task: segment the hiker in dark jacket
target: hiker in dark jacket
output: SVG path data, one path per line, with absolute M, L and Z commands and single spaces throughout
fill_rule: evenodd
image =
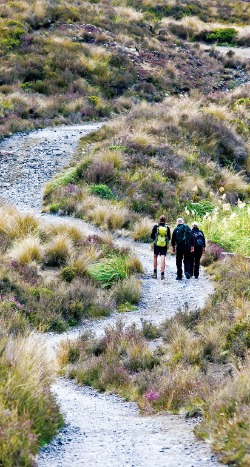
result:
M 192 226 L 191 237 L 191 273 L 192 277 L 194 275 L 195 279 L 198 279 L 199 275 L 200 264 L 200 260 L 203 252 L 205 252 L 206 243 L 204 233 L 200 230 L 197 222 L 193 222 Z
M 182 263 L 184 259 L 184 272 L 187 279 L 191 279 L 191 230 L 189 226 L 185 224 L 182 218 L 177 218 L 177 227 L 173 230 L 172 241 L 173 252 L 176 252 L 177 280 L 182 280 L 183 271 L 182 268 Z
M 164 280 L 165 266 L 165 259 L 166 257 L 168 244 L 171 238 L 171 234 L 170 229 L 166 224 L 166 218 L 163 214 L 160 218 L 159 223 L 154 226 L 152 230 L 151 237 L 154 241 L 154 263 L 153 261 L 154 270 L 153 277 L 157 279 L 157 263 L 158 255 L 162 256 L 161 257 L 161 279 Z

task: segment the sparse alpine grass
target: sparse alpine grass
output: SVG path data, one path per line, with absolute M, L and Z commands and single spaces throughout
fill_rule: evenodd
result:
M 133 326 L 127 328 L 119 322 L 115 327 L 106 328 L 104 336 L 98 339 L 85 335 L 73 343 L 63 344 L 59 356 L 63 373 L 82 384 L 91 385 L 98 390 L 116 392 L 128 400 L 135 400 L 144 411 L 172 410 L 174 413 L 185 410 L 187 417 L 204 415 L 202 423 L 196 427 L 196 433 L 204 439 L 209 439 L 215 451 L 225 463 L 236 465 L 247 465 L 248 457 L 247 447 L 248 443 L 249 385 L 249 362 L 248 355 L 250 346 L 248 310 L 249 302 L 249 260 L 239 256 L 234 258 L 228 257 L 219 260 L 210 266 L 210 272 L 216 280 L 215 292 L 203 310 L 192 312 L 179 312 L 159 327 L 143 321 L 141 330 Z M 145 338 L 152 339 L 162 337 L 163 343 L 156 351 L 151 350 Z
M 215 104 L 213 98 L 203 98 L 199 100 L 189 97 L 182 98 L 170 97 L 158 104 L 139 103 L 125 116 L 115 119 L 93 134 L 83 138 L 79 148 L 75 169 L 78 174 L 78 181 L 71 185 L 56 187 L 48 191 L 44 199 L 46 211 L 56 207 L 62 213 L 70 213 L 90 221 L 104 229 L 116 230 L 127 229 L 134 240 L 150 241 L 150 234 L 154 221 L 158 219 L 160 214 L 165 213 L 168 223 L 172 224 L 179 215 L 195 217 L 200 219 L 211 213 L 221 205 L 224 210 L 227 204 L 233 210 L 238 201 L 247 202 L 249 198 L 249 184 L 242 170 L 249 171 L 248 150 L 249 133 L 247 124 L 248 118 L 247 85 L 236 91 L 219 98 Z M 230 250 L 242 253 L 245 247 L 232 246 L 228 244 Z M 227 247 L 226 240 L 222 246 Z
M 130 306 L 138 302 L 140 295 L 139 281 L 134 276 L 143 271 L 140 261 L 128 250 L 116 248 L 110 235 L 98 236 L 94 235 L 86 237 L 79 229 L 66 223 L 41 223 L 31 216 L 20 214 L 14 208 L 1 206 L 2 217 L 0 231 L 2 242 L 2 252 L 0 272 L 0 310 L 4 317 L 5 324 L 10 331 L 21 332 L 27 327 L 34 327 L 42 331 L 51 330 L 59 332 L 64 331 L 69 326 L 76 325 L 83 317 L 88 318 L 108 315 L 116 306 L 130 303 Z M 119 297 L 113 288 L 118 281 L 123 292 Z M 131 291 L 130 297 L 128 289 L 130 283 Z
M 210 56 L 186 42 L 180 42 L 182 53 L 178 52 L 176 34 L 182 40 L 195 38 L 214 42 L 246 45 L 250 38 L 243 28 L 234 23 L 247 23 L 249 16 L 246 2 L 223 1 L 214 8 L 213 1 L 208 2 L 196 1 L 195 5 L 189 0 L 182 5 L 177 2 L 166 5 L 160 3 L 133 1 L 125 0 L 121 3 L 101 1 L 96 2 L 88 1 L 79 4 L 74 0 L 61 0 L 59 4 L 49 0 L 43 0 L 33 5 L 26 1 L 2 2 L 0 8 L 0 59 L 1 71 L 0 94 L 0 138 L 18 131 L 27 131 L 51 124 L 79 123 L 84 120 L 106 118 L 116 113 L 126 112 L 134 106 L 134 101 L 161 102 L 167 93 L 176 94 L 198 89 L 205 94 L 218 86 L 218 82 L 222 81 L 226 87 L 234 66 L 233 59 L 224 64 L 216 55 Z M 134 141 L 145 145 L 155 140 L 141 125 L 141 131 L 134 134 Z M 195 77 L 190 78 L 193 66 L 197 62 Z M 240 68 L 244 66 L 239 61 L 236 66 Z
M 213 214 L 204 217 L 201 223 L 201 228 L 203 228 L 205 233 L 211 242 L 217 243 L 219 245 L 225 250 L 231 252 L 235 252 L 243 255 L 250 256 L 250 207 L 239 200 L 237 207 L 232 207 L 227 203 L 223 203 L 221 210 L 217 209 Z
M 0 446 L 0 464 L 9 467 L 16 465 L 24 465 L 28 467 L 34 465 L 34 458 L 38 451 L 39 446 L 49 442 L 63 423 L 58 406 L 50 390 L 50 385 L 53 381 L 56 373 L 53 365 L 48 359 L 44 344 L 34 334 L 16 337 L 9 335 L 1 325 L 0 347 L 1 345 L 0 366 L 1 379 L 0 384 L 0 423 L 1 427 Z

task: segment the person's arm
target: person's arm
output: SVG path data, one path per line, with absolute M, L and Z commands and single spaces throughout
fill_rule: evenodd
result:
M 204 233 L 202 231 L 203 237 L 203 249 L 205 252 L 206 245 L 206 241 Z
M 175 249 L 176 241 L 176 229 L 174 229 L 172 236 L 171 245 L 172 243 L 173 251 Z
M 167 235 L 169 242 L 171 239 L 171 232 L 169 226 L 167 228 Z
M 157 231 L 157 225 L 155 225 L 152 230 L 151 235 L 151 239 L 154 240 L 155 240 L 155 238 Z
M 194 247 L 195 243 L 194 240 L 194 236 L 192 232 L 191 233 L 191 241 L 190 239 L 191 243 L 191 247 Z
M 194 251 L 195 242 L 193 233 L 191 233 L 191 253 L 195 252 Z

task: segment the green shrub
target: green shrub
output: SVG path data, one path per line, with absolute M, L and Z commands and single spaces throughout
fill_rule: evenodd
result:
M 51 213 L 55 213 L 59 211 L 60 207 L 60 203 L 53 203 L 49 205 L 49 210 Z
M 159 327 L 155 324 L 151 322 L 146 320 L 142 320 L 142 331 L 145 338 L 151 340 L 151 339 L 153 340 L 159 338 L 161 335 L 161 331 Z
M 114 199 L 114 195 L 112 191 L 107 185 L 102 184 L 98 184 L 96 185 L 90 185 L 90 189 L 91 193 L 96 195 L 103 199 Z
M 207 213 L 211 213 L 215 208 L 214 204 L 207 200 L 203 200 L 201 201 L 196 203 L 192 202 L 188 202 L 186 206 L 186 207 L 190 213 L 191 212 L 195 217 L 202 217 L 206 215 Z
M 130 302 L 126 302 L 122 304 L 120 304 L 117 308 L 117 312 L 120 313 L 125 313 L 133 311 L 134 311 L 138 308 L 134 305 L 133 306 Z
M 70 167 L 70 168 L 59 176 L 54 179 L 46 185 L 45 192 L 45 196 L 49 194 L 58 187 L 63 186 L 65 186 L 69 184 L 74 184 L 78 182 L 79 180 L 78 172 L 76 167 Z
M 76 269 L 69 266 L 65 267 L 64 267 L 61 272 L 61 276 L 62 280 L 67 281 L 65 282 L 70 282 L 75 278 L 77 273 Z
M 18 21 L 10 20 L 8 20 L 4 25 L 0 24 L 0 31 L 1 35 L 0 44 L 0 50 L 1 48 L 5 51 L 13 49 L 21 45 L 21 39 L 22 37 L 26 32 L 24 27 L 23 24 Z
M 128 270 L 126 264 L 125 258 L 118 256 L 113 258 L 104 259 L 89 267 L 88 272 L 89 276 L 96 281 L 101 283 L 105 286 L 111 286 L 111 284 L 125 278 L 128 274 Z
M 233 28 L 220 28 L 214 30 L 206 36 L 206 40 L 209 42 L 217 42 L 220 44 L 233 44 L 238 34 L 237 30 Z

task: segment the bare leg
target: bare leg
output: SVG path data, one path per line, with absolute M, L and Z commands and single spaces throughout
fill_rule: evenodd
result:
M 165 264 L 166 256 L 162 255 L 161 258 L 161 273 L 164 273 L 165 271 Z
M 154 270 L 157 270 L 157 255 L 154 255 Z

